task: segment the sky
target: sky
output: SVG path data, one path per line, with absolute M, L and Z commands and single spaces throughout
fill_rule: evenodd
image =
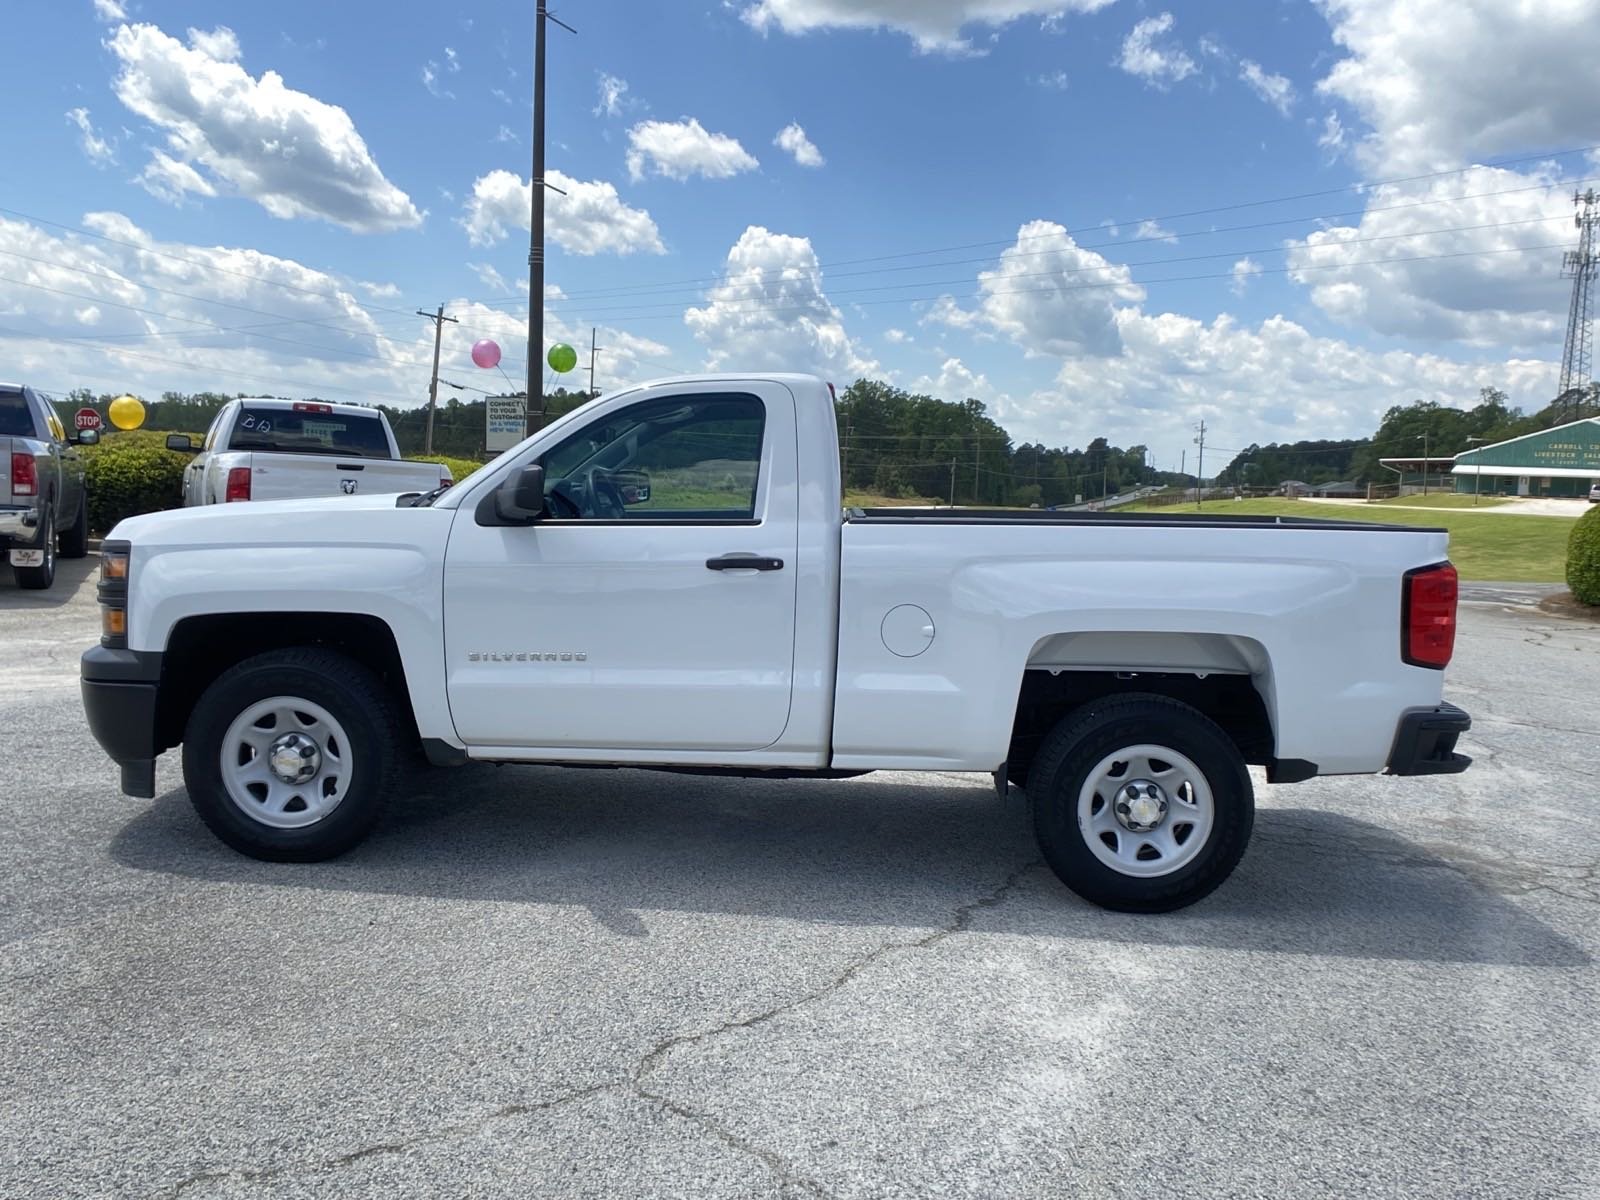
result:
M 1490 385 L 1531 410 L 1553 399 L 1570 294 L 1560 257 L 1574 242 L 1572 191 L 1600 182 L 1600 109 L 1580 86 L 1600 59 L 1600 0 L 1261 0 L 1235 5 L 1127 0 L 720 0 L 694 5 L 558 0 L 549 37 L 546 339 L 579 347 L 580 371 L 545 382 L 586 385 L 591 329 L 601 389 L 687 371 L 811 370 L 842 386 L 863 375 L 950 400 L 979 399 L 1018 442 L 1147 444 L 1160 468 L 1194 467 L 1193 425 L 1203 420 L 1218 463 L 1249 443 L 1368 435 L 1389 406 L 1423 399 L 1467 407 Z M 519 389 L 525 371 L 533 4 L 486 0 L 220 5 L 193 0 L 55 0 L 8 5 L 8 39 L 29 65 L 0 134 L 0 378 L 52 391 L 264 393 L 410 405 L 426 402 L 434 327 L 414 310 L 446 305 L 442 397 Z M 468 351 L 482 337 L 503 347 L 502 368 L 476 369 Z

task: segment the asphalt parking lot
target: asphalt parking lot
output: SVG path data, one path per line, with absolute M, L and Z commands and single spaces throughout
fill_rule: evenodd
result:
M 75 657 L 97 632 L 90 561 L 62 563 L 56 591 L 39 596 L 0 582 L 0 1027 L 0 1196 L 1105 1196 L 1414 1196 L 1589 1197 L 1600 1193 L 1600 843 L 1600 627 L 1540 614 L 1527 587 L 1471 588 L 1447 695 L 1474 714 L 1472 771 L 1450 779 L 1335 779 L 1261 790 L 1256 839 L 1233 881 L 1195 909 L 1159 918 L 1110 915 L 1079 902 L 1037 860 L 1018 795 L 997 802 L 986 777 L 877 775 L 846 782 L 750 783 L 637 773 L 477 767 L 417 777 L 383 830 L 342 861 L 312 866 L 263 865 L 231 854 L 190 814 L 173 754 L 161 761 L 155 802 L 129 801 L 83 725 Z

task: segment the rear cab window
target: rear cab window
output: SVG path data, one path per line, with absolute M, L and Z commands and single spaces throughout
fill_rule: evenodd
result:
M 333 455 L 346 458 L 390 458 L 390 446 L 379 415 L 329 412 L 324 406 L 296 406 L 290 409 L 246 406 L 238 411 L 230 438 L 230 449 Z
M 33 415 L 24 393 L 20 391 L 0 390 L 0 436 L 21 437 L 36 438 L 35 424 Z

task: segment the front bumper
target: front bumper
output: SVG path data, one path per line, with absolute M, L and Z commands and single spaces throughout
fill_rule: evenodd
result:
M 1471 718 L 1465 711 L 1448 702 L 1433 707 L 1407 710 L 1400 718 L 1387 766 L 1386 774 L 1406 776 L 1459 773 L 1471 766 L 1472 758 L 1454 752 L 1458 736 L 1471 728 Z
M 161 750 L 157 738 L 157 702 L 161 670 L 161 654 L 96 646 L 85 652 L 81 660 L 81 689 L 88 725 L 97 742 L 121 769 L 121 789 L 125 795 L 147 799 L 154 797 L 154 761 Z

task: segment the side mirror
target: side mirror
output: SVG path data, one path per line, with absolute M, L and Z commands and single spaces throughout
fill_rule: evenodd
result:
M 89 446 L 98 444 L 100 437 L 98 430 L 89 429 L 78 431 L 75 441 L 80 445 Z
M 544 468 L 540 465 L 533 465 L 513 471 L 486 499 L 487 503 L 479 507 L 479 523 L 494 525 L 524 525 L 534 523 L 546 515 L 544 488 Z M 492 510 L 488 513 L 484 512 L 485 507 Z M 484 521 L 486 515 L 493 519 Z
M 167 434 L 165 445 L 168 450 L 191 453 L 196 450 L 189 435 L 180 433 Z

